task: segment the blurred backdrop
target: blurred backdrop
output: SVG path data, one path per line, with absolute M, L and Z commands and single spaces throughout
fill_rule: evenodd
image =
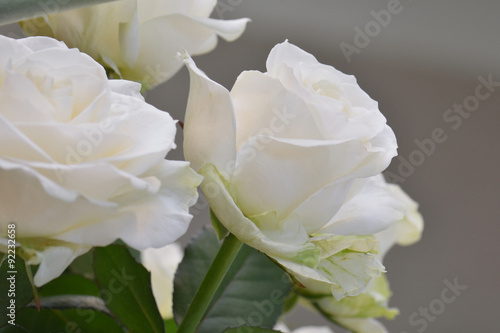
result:
M 253 19 L 242 38 L 232 44 L 221 41 L 214 53 L 194 58 L 198 65 L 211 78 L 230 89 L 241 70 L 264 70 L 267 54 L 274 45 L 286 39 L 316 56 L 319 61 L 356 76 L 361 87 L 376 100 L 398 138 L 399 156 L 393 160 L 387 174 L 418 202 L 425 221 L 425 228 L 422 240 L 409 248 L 396 247 L 386 256 L 385 264 L 394 295 L 390 305 L 400 308 L 401 314 L 393 321 L 385 322 L 390 332 L 402 333 L 427 332 L 498 332 L 495 315 L 500 307 L 500 226 L 499 177 L 500 165 L 500 2 L 496 0 L 438 0 L 434 1 L 416 0 L 363 1 L 341 0 L 220 0 L 212 17 L 225 19 L 248 17 Z M 170 81 L 149 92 L 146 97 L 150 103 L 182 120 L 189 86 L 187 71 L 183 69 Z M 194 208 L 195 218 L 190 229 L 190 235 L 209 222 L 207 207 L 202 199 Z M 300 324 L 328 325 L 320 316 L 298 312 L 289 318 L 290 327 Z M 0 34 L 20 37 L 22 33 L 16 25 L 0 27 Z M 182 159 L 182 132 L 179 128 L 177 140 L 179 147 L 168 159 Z M 442 293 L 451 283 L 463 286 L 453 292 Z M 181 240 L 185 244 L 189 238 L 188 234 Z

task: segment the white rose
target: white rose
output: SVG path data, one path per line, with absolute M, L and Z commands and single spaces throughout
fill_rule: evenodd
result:
M 384 274 L 371 281 L 367 289 L 358 295 L 337 300 L 329 293 L 329 289 L 326 284 L 313 281 L 303 289 L 297 289 L 300 294 L 310 302 L 326 316 L 346 328 L 359 333 L 387 332 L 384 326 L 373 318 L 384 317 L 391 319 L 400 312 L 395 308 L 389 308 L 388 304 L 391 293 L 388 282 Z M 392 206 L 396 207 L 398 201 L 401 208 L 397 209 L 403 213 L 401 218 L 387 229 L 375 234 L 374 237 L 377 241 L 377 257 L 381 263 L 384 256 L 394 244 L 405 245 L 411 245 L 420 239 L 423 228 L 423 220 L 418 210 L 418 204 L 407 195 L 399 186 L 386 183 L 383 177 L 379 175 L 371 178 L 368 186 L 362 186 L 373 194 L 379 192 L 376 196 L 380 197 L 392 198 L 394 203 Z M 363 208 L 363 200 L 356 201 L 351 200 L 341 208 L 347 209 L 359 204 L 360 210 L 370 214 L 370 209 Z M 360 198 L 359 192 L 349 194 L 353 199 Z M 358 183 L 367 180 L 357 180 Z
M 21 24 L 27 35 L 46 35 L 63 41 L 70 47 L 76 47 L 88 54 L 105 66 L 112 69 L 123 78 L 139 82 L 149 89 L 167 80 L 175 74 L 183 65 L 176 58 L 176 54 L 184 49 L 194 55 L 204 54 L 214 49 L 217 43 L 217 35 L 228 41 L 236 40 L 244 31 L 248 19 L 228 20 L 220 20 L 208 18 L 217 4 L 217 0 L 175 0 L 171 1 L 157 0 L 122 0 L 46 16 L 46 18 L 26 21 Z
M 175 122 L 169 115 L 146 103 L 139 92 L 140 84 L 119 80 L 108 80 L 104 69 L 91 58 L 75 49 L 69 49 L 62 43 L 46 37 L 35 37 L 18 40 L 0 36 L 0 241 L 5 252 L 7 240 L 7 224 L 16 223 L 16 240 L 21 246 L 18 252 L 31 264 L 41 264 L 34 279 L 36 285 L 40 286 L 61 274 L 74 258 L 89 250 L 91 246 L 105 246 L 120 238 L 134 248 L 162 247 L 172 242 L 185 233 L 191 219 L 188 209 L 197 199 L 196 187 L 202 179 L 189 168 L 189 162 L 164 160 L 168 151 L 175 147 L 174 139 L 176 131 Z
M 391 294 L 387 280 L 384 274 L 373 280 L 365 291 L 358 295 L 344 298 L 338 302 L 332 295 L 321 296 L 317 295 L 307 299 L 315 308 L 320 310 L 322 314 L 343 327 L 358 333 L 362 333 L 387 332 L 382 324 L 374 318 L 385 317 L 392 320 L 399 312 L 397 308 L 388 308 L 388 302 Z
M 230 93 L 223 87 L 212 81 L 186 56 L 185 61 L 191 72 L 191 87 L 185 120 L 184 141 L 185 157 L 205 179 L 201 186 L 214 212 L 227 229 L 242 241 L 265 253 L 284 267 L 301 282 L 310 279 L 328 283 L 335 298 L 359 294 L 371 280 L 383 271 L 383 267 L 374 255 L 376 240 L 367 236 L 388 228 L 403 216 L 400 203 L 370 184 L 376 181 L 371 179 L 385 169 L 396 152 L 395 136 L 374 101 L 358 86 L 354 77 L 346 75 L 329 66 L 320 64 L 313 56 L 286 42 L 276 46 L 271 52 L 267 61 L 267 72 L 247 71 L 240 75 Z
M 395 224 L 385 230 L 380 232 L 375 235 L 379 245 L 379 251 L 378 255 L 381 261 L 386 253 L 396 244 L 403 246 L 408 246 L 420 241 L 424 227 L 424 223 L 422 215 L 418 212 L 419 205 L 402 190 L 400 186 L 393 184 L 388 184 L 382 179 L 385 184 L 386 191 L 396 200 L 400 202 L 403 208 L 404 217 Z
M 168 319 L 173 318 L 172 302 L 174 283 L 174 278 L 177 267 L 182 260 L 183 256 L 183 252 L 179 244 L 173 243 L 162 248 L 156 249 L 153 248 L 147 249 L 141 252 L 141 261 L 146 268 L 151 272 L 151 281 L 153 293 L 159 310 L 164 319 Z

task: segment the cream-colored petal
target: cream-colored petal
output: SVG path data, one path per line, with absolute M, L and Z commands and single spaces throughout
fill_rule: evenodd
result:
M 397 309 L 388 307 L 388 301 L 390 294 L 387 280 L 384 274 L 373 280 L 367 289 L 362 293 L 356 296 L 346 297 L 341 300 L 336 300 L 332 297 L 312 298 L 308 299 L 320 308 L 322 312 L 326 314 L 333 320 L 355 318 L 370 318 L 385 317 L 392 320 L 399 312 Z
M 209 52 L 217 45 L 217 35 L 229 41 L 236 39 L 242 34 L 248 21 L 247 19 L 232 20 L 228 21 L 194 17 L 181 14 L 174 14 L 156 18 L 143 23 L 140 28 L 141 40 L 141 47 L 137 61 L 133 67 L 118 66 L 120 71 L 125 78 L 140 82 L 148 88 L 153 87 L 169 79 L 182 67 L 182 63 L 176 59 L 177 53 L 185 50 L 192 55 L 197 55 Z M 159 36 L 160 40 L 150 36 Z
M 140 36 L 140 27 L 137 9 L 135 7 L 133 15 L 129 21 L 119 23 L 119 33 L 118 33 L 120 49 L 120 54 L 122 59 L 126 66 L 133 67 L 139 55 L 141 45 Z M 137 3 L 134 4 L 137 6 Z
M 327 185 L 309 197 L 292 211 L 285 219 L 285 221 L 294 221 L 304 226 L 308 234 L 321 233 L 324 226 L 334 217 L 341 207 L 347 196 L 353 181 L 355 181 L 351 179 L 336 181 Z
M 41 261 L 37 271 L 34 277 L 34 282 L 37 287 L 39 287 L 58 277 L 71 263 L 75 258 L 87 252 L 92 247 L 83 245 L 74 245 L 73 247 L 59 246 L 50 246 L 44 249 L 39 255 L 41 257 Z
M 142 23 L 143 22 L 157 17 L 176 13 L 181 14 L 187 14 L 199 17 L 209 17 L 211 13 L 217 4 L 217 0 L 193 0 L 171 1 L 145 0 L 138 1 L 139 16 Z
M 231 91 L 231 96 L 234 106 L 237 130 L 237 145 L 238 149 L 250 138 L 257 135 L 263 135 L 282 138 L 307 139 L 325 139 L 323 135 L 307 105 L 300 97 L 285 88 L 280 81 L 257 71 L 246 71 L 240 74 Z
M 384 230 L 393 225 L 404 216 L 404 207 L 400 201 L 389 191 L 382 175 L 361 179 L 357 179 L 354 183 L 346 200 L 338 212 L 327 225 L 320 229 L 318 232 L 345 235 L 369 235 Z
M 95 200 L 85 197 L 75 191 L 70 190 L 63 187 L 25 166 L 13 163 L 1 158 L 0 159 L 0 224 L 5 225 L 11 222 L 17 223 L 17 234 L 19 238 L 41 237 L 50 238 L 71 230 L 77 229 L 86 225 L 93 225 L 110 216 L 116 209 L 116 204 L 108 202 Z M 81 240 L 76 242 L 81 243 Z
M 321 259 L 320 263 L 315 267 L 309 267 L 305 265 L 273 257 L 282 266 L 293 276 L 306 287 L 305 291 L 314 294 L 328 295 L 329 292 L 335 299 L 339 300 L 347 296 L 355 296 L 364 291 L 373 279 L 381 274 L 384 270 L 384 266 L 377 260 L 375 256 L 369 253 L 364 253 L 353 251 L 345 250 L 337 253 L 327 258 Z
M 277 74 L 276 72 L 283 63 L 287 64 L 292 68 L 301 63 L 312 64 L 317 64 L 318 62 L 316 58 L 312 55 L 292 44 L 287 41 L 276 45 L 270 52 L 266 62 L 266 67 L 269 73 L 274 76 Z
M 95 246 L 105 246 L 119 238 L 132 247 L 141 250 L 150 247 L 161 247 L 173 242 L 185 233 L 192 218 L 188 208 L 196 202 L 198 197 L 197 188 L 202 178 L 192 170 L 187 162 L 164 160 L 142 176 L 156 178 L 161 184 L 157 192 L 148 194 L 147 189 L 130 191 L 112 199 L 118 206 L 113 215 L 99 222 L 98 227 L 94 225 L 86 225 L 57 236 L 58 239 L 70 242 L 81 242 L 85 241 L 89 244 Z
M 396 244 L 403 246 L 411 245 L 420 240 L 424 226 L 424 222 L 422 217 L 418 210 L 418 204 L 405 193 L 398 185 L 390 184 L 386 184 L 386 189 L 402 207 L 403 217 L 389 228 L 376 234 L 375 236 L 379 243 L 379 257 L 383 258 L 388 251 Z
M 283 258 L 297 262 L 305 262 L 313 267 L 318 264 L 319 256 L 319 249 L 311 243 L 296 244 L 292 243 L 284 243 L 267 237 L 257 226 L 257 225 L 244 215 L 236 204 L 226 188 L 221 176 L 213 165 L 207 164 L 197 171 L 204 176 L 204 180 L 200 186 L 208 201 L 212 210 L 224 226 L 241 241 L 271 256 L 278 258 Z
M 2 35 L 0 35 L 0 50 L 3 50 L 0 53 L 0 84 L 2 80 L 3 73 L 7 67 L 7 69 L 12 66 L 12 62 L 17 60 L 22 59 L 27 55 L 33 53 L 29 47 L 15 41 L 15 40 Z
M 368 147 L 362 142 L 358 140 L 343 141 L 286 139 L 258 135 L 245 143 L 238 151 L 235 174 L 231 180 L 234 185 L 237 196 L 238 205 L 247 216 L 257 215 L 267 211 L 275 211 L 280 219 L 285 218 L 299 205 L 327 184 L 351 178 L 371 176 L 380 173 L 386 165 L 386 151 Z
M 404 218 L 396 223 L 395 227 L 396 239 L 397 244 L 404 246 L 412 245 L 420 240 L 424 227 L 424 223 L 422 215 L 418 211 L 419 206 L 417 202 L 413 200 L 410 196 L 403 191 L 400 186 L 391 184 L 390 187 L 393 192 L 402 202 L 405 207 L 405 213 Z
M 229 93 L 225 88 L 211 80 L 200 70 L 196 66 L 194 62 L 189 56 L 185 55 L 185 62 L 190 72 L 191 82 L 189 95 L 184 124 L 184 153 L 186 160 L 191 162 L 192 167 L 196 170 L 208 163 L 215 165 L 220 172 L 227 177 L 233 173 L 234 163 L 236 157 L 235 138 L 235 123 L 232 102 Z
M 175 273 L 178 265 L 181 261 L 184 253 L 178 243 L 174 243 L 161 248 L 151 248 L 141 251 L 141 261 L 146 268 L 151 272 L 151 281 L 153 293 L 160 313 L 164 319 L 168 319 L 173 318 L 172 300 L 173 296 L 174 280 Z

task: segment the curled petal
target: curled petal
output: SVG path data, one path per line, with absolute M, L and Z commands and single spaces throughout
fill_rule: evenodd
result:
M 225 88 L 211 80 L 200 70 L 196 66 L 189 56 L 185 55 L 185 62 L 190 72 L 191 82 L 188 103 L 186 111 L 184 131 L 184 152 L 186 159 L 192 163 L 192 167 L 196 170 L 208 163 L 214 164 L 219 171 L 228 177 L 232 174 L 236 157 L 235 138 L 235 128 L 233 108 L 229 92 Z
M 212 210 L 225 227 L 241 241 L 271 256 L 278 258 L 284 258 L 296 262 L 300 262 L 314 267 L 318 263 L 320 251 L 313 243 L 289 244 L 275 241 L 267 237 L 257 226 L 257 225 L 243 214 L 236 204 L 230 193 L 227 189 L 221 176 L 214 165 L 207 164 L 197 171 L 205 177 L 200 187 L 206 196 Z
M 332 295 L 335 299 L 339 300 L 347 296 L 356 296 L 365 290 L 374 278 L 378 277 L 384 271 L 384 267 L 373 254 L 375 244 L 372 239 L 368 238 L 362 239 L 354 238 L 332 237 L 315 242 L 322 250 L 321 260 L 317 266 L 308 266 L 277 258 L 273 258 L 301 283 L 305 286 L 304 292 L 309 294 Z
M 386 229 L 390 226 L 394 224 L 404 216 L 404 207 L 401 203 L 401 201 L 396 199 L 388 189 L 387 185 L 381 175 L 378 176 L 356 180 L 350 191 L 349 195 L 338 212 L 328 224 L 321 228 L 319 232 L 346 235 L 369 235 Z

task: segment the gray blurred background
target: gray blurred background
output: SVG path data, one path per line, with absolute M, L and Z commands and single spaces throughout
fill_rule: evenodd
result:
M 240 71 L 252 69 L 264 71 L 267 54 L 274 45 L 286 39 L 316 56 L 320 62 L 332 65 L 346 73 L 355 75 L 361 87 L 376 100 L 398 138 L 399 154 L 388 169 L 404 189 L 418 202 L 426 222 L 422 241 L 410 247 L 396 247 L 387 255 L 385 263 L 394 295 L 390 305 L 400 308 L 401 314 L 394 320 L 385 322 L 390 332 L 403 333 L 424 332 L 499 332 L 496 314 L 500 306 L 499 266 L 500 234 L 499 170 L 500 158 L 500 87 L 491 87 L 490 95 L 475 106 L 473 97 L 480 82 L 479 76 L 500 83 L 500 1 L 422 0 L 381 1 L 325 0 L 220 0 L 212 17 L 225 19 L 248 17 L 253 19 L 243 37 L 232 43 L 221 42 L 215 52 L 195 58 L 198 66 L 214 80 L 230 89 Z M 186 102 L 189 83 L 187 72 L 184 68 L 174 78 L 147 94 L 147 100 L 159 108 L 170 112 L 174 118 L 182 119 Z M 207 208 L 202 200 L 194 209 L 196 215 L 190 230 L 191 234 L 209 222 Z M 328 325 L 320 316 L 306 313 L 289 318 L 290 327 L 302 324 Z M 445 142 L 435 143 L 435 150 L 426 156 L 415 141 L 428 141 L 436 129 L 440 129 Z M 459 290 L 454 300 L 449 302 L 452 293 L 445 293 L 446 303 L 442 297 L 447 282 L 468 286 L 465 290 Z M 453 115 L 448 109 L 464 102 L 474 111 Z M 0 27 L 0 33 L 13 36 L 22 34 L 16 25 Z M 374 14 L 391 8 L 394 13 L 381 24 L 377 22 Z M 182 134 L 179 129 L 178 139 L 179 147 L 169 158 L 182 159 Z M 415 164 L 412 168 L 403 167 L 403 161 Z M 351 50 L 347 58 L 340 45 Z M 360 30 L 366 33 L 367 38 L 358 37 Z M 336 327 L 334 332 L 344 332 Z

